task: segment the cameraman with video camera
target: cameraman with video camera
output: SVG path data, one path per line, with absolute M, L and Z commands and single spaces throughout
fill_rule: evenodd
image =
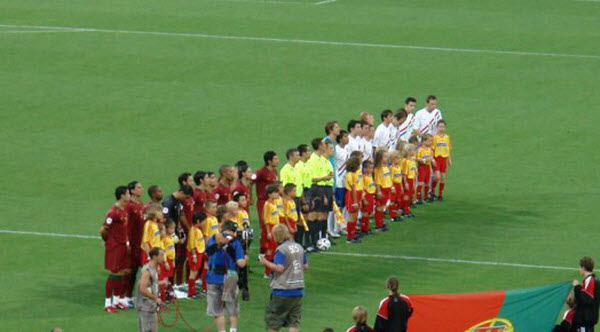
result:
M 239 239 L 246 257 L 248 257 L 248 252 L 253 239 L 253 231 L 251 227 L 248 214 L 244 208 L 247 206 L 247 199 L 244 193 L 240 192 L 236 192 L 233 196 L 233 201 L 228 202 L 226 206 L 229 213 L 235 217 L 231 221 L 235 221 L 238 227 L 237 234 L 237 238 Z M 249 301 L 249 289 L 248 280 L 249 266 L 247 265 L 244 267 L 238 269 L 239 279 L 238 285 L 242 293 L 242 301 Z
M 230 332 L 236 332 L 239 312 L 238 287 L 238 280 L 237 267 L 241 268 L 245 267 L 247 262 L 243 250 L 242 246 L 237 236 L 237 224 L 231 221 L 225 221 L 221 226 L 221 232 L 209 238 L 207 245 L 206 252 L 208 259 L 209 270 L 206 277 L 207 287 L 207 314 L 215 318 L 215 323 L 219 332 L 225 331 L 225 323 L 224 310 L 226 306 L 230 322 Z

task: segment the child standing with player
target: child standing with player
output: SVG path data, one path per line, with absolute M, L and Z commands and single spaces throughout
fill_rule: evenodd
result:
M 401 153 L 395 151 L 391 153 L 391 164 L 390 169 L 392 180 L 393 187 L 393 191 L 389 208 L 390 217 L 393 222 L 402 220 L 402 216 L 397 216 L 397 210 L 402 208 L 401 205 L 403 193 L 402 185 L 403 181 L 403 175 L 401 169 L 401 165 L 402 157 Z
M 280 198 L 279 191 L 279 183 L 274 183 L 267 186 L 266 191 L 268 199 L 265 203 L 263 211 L 263 218 L 265 226 L 266 235 L 265 248 L 265 258 L 272 262 L 274 258 L 274 255 L 277 245 L 272 234 L 272 230 L 274 226 L 280 223 L 280 219 L 279 210 L 277 206 L 277 202 Z M 269 278 L 272 272 L 269 268 L 265 266 L 265 278 Z
M 363 171 L 362 169 L 363 175 L 362 181 L 363 193 L 361 209 L 362 216 L 361 221 L 361 233 L 366 235 L 370 233 L 369 220 L 373 213 L 375 202 L 375 195 L 377 191 L 376 185 L 373 180 L 373 162 L 367 160 L 362 163 Z
M 423 204 L 423 198 L 431 202 L 434 200 L 429 200 L 429 184 L 431 179 L 432 171 L 432 165 L 435 165 L 435 161 L 433 159 L 433 151 L 432 146 L 433 142 L 433 138 L 430 134 L 426 134 L 422 136 L 423 143 L 417 151 L 416 158 L 418 162 L 418 175 L 417 198 L 417 204 Z M 421 196 L 421 192 L 424 186 L 423 196 Z
M 412 144 L 407 144 L 405 147 L 404 157 L 402 161 L 402 168 L 404 192 L 402 206 L 403 204 L 403 217 L 408 218 L 414 218 L 415 216 L 410 209 L 413 200 L 414 190 L 415 190 L 414 185 L 415 180 L 417 177 L 417 163 L 415 160 L 415 146 Z
M 188 297 L 194 299 L 200 297 L 196 290 L 196 279 L 202 265 L 204 264 L 203 259 L 203 255 L 205 251 L 205 247 L 204 236 L 201 230 L 202 224 L 206 222 L 207 218 L 206 214 L 202 212 L 198 212 L 192 216 L 192 226 L 189 231 L 187 247 L 187 259 L 189 270 L 190 270 L 188 278 Z
M 435 195 L 435 187 L 439 182 L 439 191 L 437 197 L 438 202 L 443 200 L 442 196 L 445 185 L 445 178 L 447 166 L 452 166 L 451 151 L 451 142 L 449 137 L 446 133 L 446 120 L 440 120 L 437 125 L 437 132 L 433 137 L 433 144 L 435 163 L 435 179 L 432 186 L 432 191 Z
M 362 183 L 360 173 L 360 158 L 353 157 L 346 161 L 346 176 L 345 181 L 346 191 L 345 204 L 348 212 L 347 231 L 347 243 L 360 243 L 359 237 L 356 231 L 357 217 L 360 210 L 360 205 L 362 198 Z
M 385 210 L 390 201 L 392 188 L 392 184 L 391 173 L 387 164 L 387 160 L 388 154 L 386 149 L 380 149 L 375 153 L 374 170 L 374 181 L 377 189 L 375 202 L 376 206 L 375 216 L 376 230 L 383 231 L 387 231 L 388 229 L 383 221 Z

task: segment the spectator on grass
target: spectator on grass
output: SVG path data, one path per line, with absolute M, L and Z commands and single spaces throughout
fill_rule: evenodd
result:
M 413 312 L 412 304 L 408 296 L 399 293 L 399 280 L 395 277 L 389 277 L 387 280 L 386 285 L 389 295 L 381 301 L 378 311 L 374 326 L 374 332 L 406 332 L 408 321 Z
M 299 329 L 302 310 L 302 305 L 301 301 L 304 293 L 304 272 L 308 267 L 306 255 L 302 246 L 294 241 L 291 236 L 287 227 L 282 224 L 278 224 L 273 228 L 272 233 L 274 238 L 278 245 L 273 262 L 271 262 L 262 255 L 259 256 L 260 264 L 272 270 L 274 275 L 271 281 L 271 292 L 270 301 L 267 307 L 264 320 L 269 332 L 274 332 L 278 331 L 283 327 L 288 327 L 290 332 L 297 332 Z
M 593 331 L 594 327 L 598 322 L 599 315 L 600 288 L 600 284 L 593 272 L 594 266 L 594 262 L 592 258 L 586 256 L 579 260 L 579 272 L 584 278 L 581 285 L 577 279 L 572 281 L 576 307 L 574 317 L 574 323 L 576 330 L 585 332 L 589 331 Z

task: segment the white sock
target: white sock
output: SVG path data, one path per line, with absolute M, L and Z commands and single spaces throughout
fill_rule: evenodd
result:
M 112 305 L 110 296 L 109 298 L 105 298 L 105 307 L 110 307 Z
M 119 304 L 119 300 L 118 296 L 114 296 L 113 294 L 112 301 L 113 306 L 117 306 L 115 305 Z
M 237 332 L 237 329 L 235 328 L 230 328 L 230 332 Z
M 126 305 L 128 305 L 127 299 L 124 297 L 120 297 L 119 299 L 119 303 Z

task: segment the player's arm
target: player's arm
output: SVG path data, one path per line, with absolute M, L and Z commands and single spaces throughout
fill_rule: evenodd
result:
M 181 213 L 179 220 L 181 225 L 183 226 L 185 232 L 189 232 L 190 229 L 189 224 L 187 218 L 184 213 Z
M 149 271 L 145 271 L 142 275 L 139 284 L 138 289 L 141 294 L 146 297 L 154 301 L 158 304 L 160 305 L 162 303 L 161 299 L 150 291 L 151 278 L 150 273 Z
M 353 180 L 353 183 L 351 185 L 351 189 L 354 205 L 353 203 L 353 207 L 358 207 L 359 204 L 358 199 L 356 188 L 356 182 L 355 184 Z
M 100 234 L 104 242 L 105 241 L 108 239 L 108 233 L 109 227 L 105 225 L 102 225 L 100 230 Z

